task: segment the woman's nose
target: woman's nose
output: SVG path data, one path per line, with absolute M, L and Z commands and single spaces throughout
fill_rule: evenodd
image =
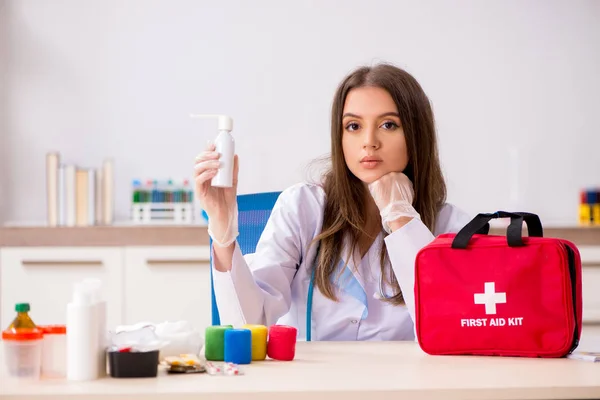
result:
M 373 148 L 375 149 L 379 147 L 379 140 L 378 140 L 376 132 L 373 130 L 369 130 L 365 133 L 363 145 L 363 148 Z

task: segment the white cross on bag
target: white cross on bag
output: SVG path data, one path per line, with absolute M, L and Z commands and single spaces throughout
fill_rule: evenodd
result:
M 489 315 L 490 314 L 496 314 L 496 304 L 501 303 L 506 303 L 506 293 L 501 292 L 497 293 L 495 291 L 495 282 L 485 282 L 484 287 L 484 293 L 478 293 L 474 294 L 474 300 L 475 304 L 485 304 L 485 313 Z

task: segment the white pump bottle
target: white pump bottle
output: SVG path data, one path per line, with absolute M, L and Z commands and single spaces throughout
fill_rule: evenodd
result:
M 216 152 L 220 153 L 220 159 L 221 165 L 216 175 L 212 179 L 210 184 L 214 187 L 233 187 L 233 168 L 235 149 L 235 142 L 231 132 L 233 128 L 233 119 L 225 115 L 203 114 L 191 114 L 191 118 L 218 118 L 218 130 L 219 132 L 215 141 Z

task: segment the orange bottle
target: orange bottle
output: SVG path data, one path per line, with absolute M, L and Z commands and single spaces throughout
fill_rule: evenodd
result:
M 26 329 L 35 329 L 36 325 L 33 321 L 29 315 L 30 307 L 30 303 L 17 303 L 15 306 L 15 310 L 17 313 L 17 315 L 10 325 L 7 330 Z

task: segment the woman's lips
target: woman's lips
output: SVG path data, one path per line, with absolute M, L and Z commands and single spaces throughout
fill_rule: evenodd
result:
M 382 162 L 382 160 L 375 158 L 366 157 L 362 159 L 360 163 L 363 168 L 369 169 L 373 169 L 378 167 Z

